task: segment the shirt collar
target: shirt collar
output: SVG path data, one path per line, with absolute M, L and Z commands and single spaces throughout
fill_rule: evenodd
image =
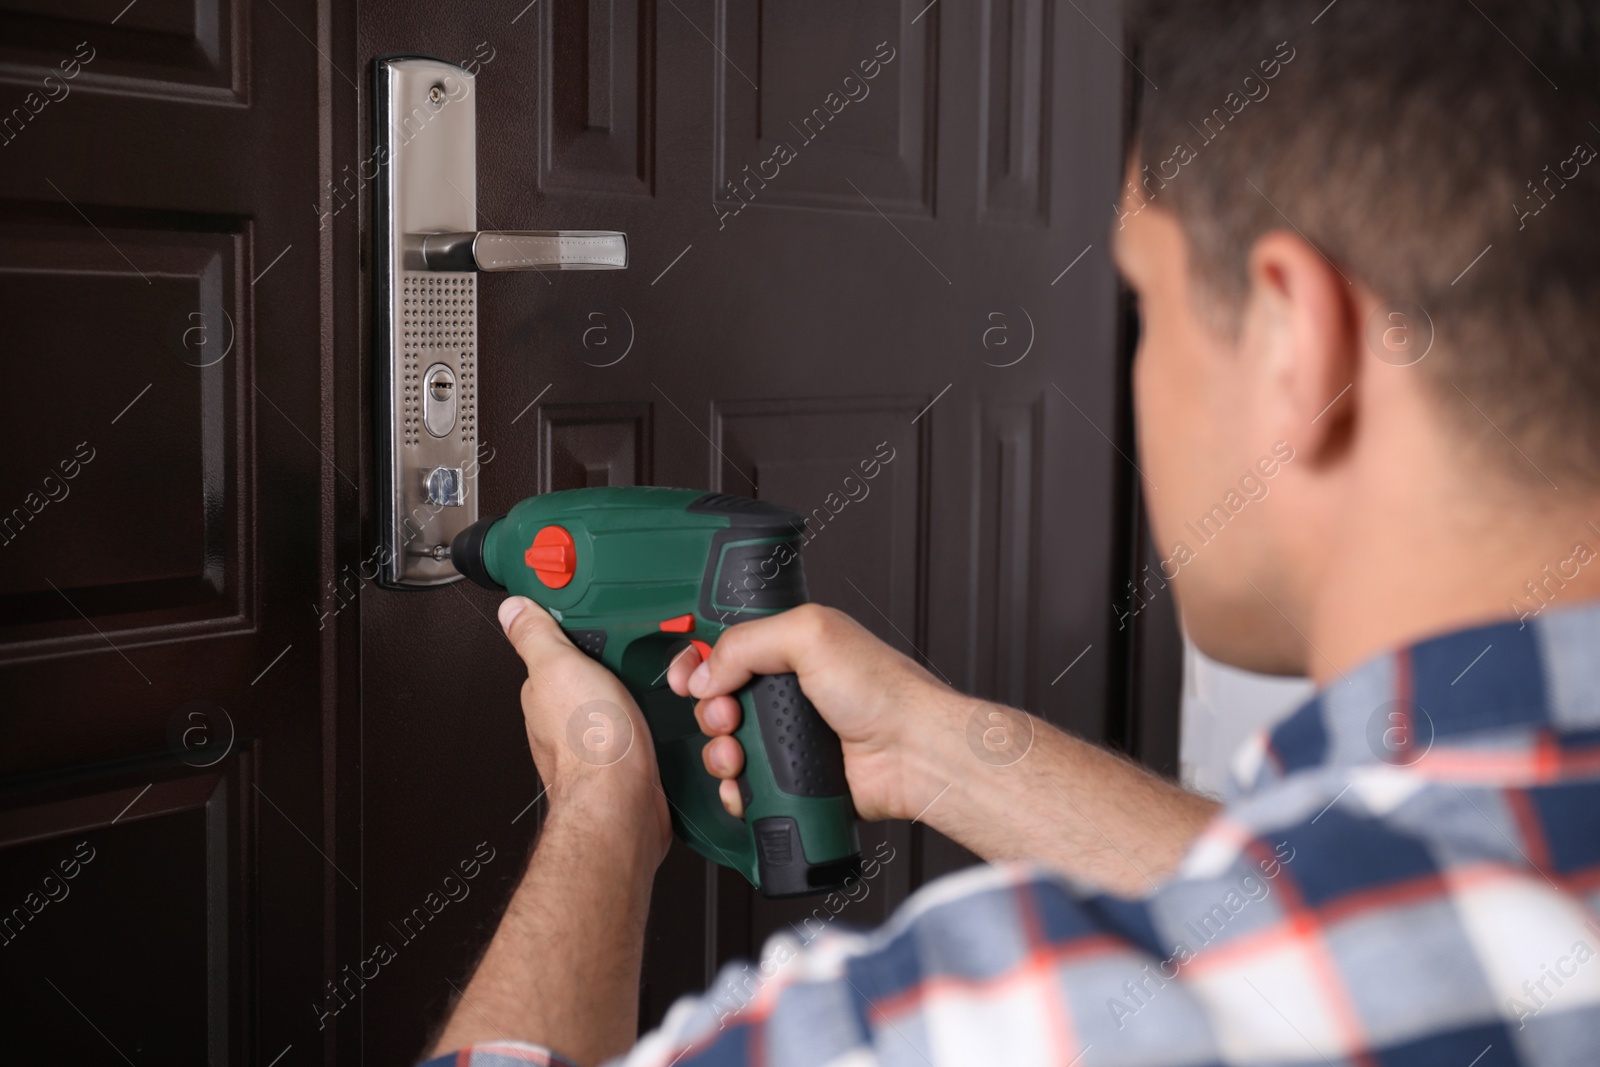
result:
M 1433 748 L 1483 748 L 1524 743 L 1532 734 L 1600 729 L 1600 600 L 1532 617 L 1465 628 L 1385 653 L 1334 679 L 1279 725 L 1258 737 L 1235 759 L 1234 776 L 1238 789 L 1248 795 L 1293 773 L 1326 767 L 1350 767 L 1367 764 L 1418 765 Z

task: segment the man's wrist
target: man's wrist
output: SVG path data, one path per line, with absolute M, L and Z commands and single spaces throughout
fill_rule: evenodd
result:
M 558 830 L 592 841 L 594 845 L 612 855 L 637 857 L 652 876 L 670 841 L 670 826 L 664 813 L 665 798 L 653 777 L 620 772 L 619 768 L 578 766 L 562 773 L 547 791 L 549 808 L 546 820 L 546 834 Z
M 566 736 L 539 744 L 532 726 L 528 729 L 536 767 L 550 795 L 551 811 L 570 802 L 594 814 L 614 813 L 625 820 L 647 813 L 659 802 L 660 790 L 650 738 L 639 716 L 606 701 L 594 701 L 574 713 L 575 717 L 590 709 L 576 732 L 569 721 Z
M 1033 752 L 1045 739 L 1040 735 L 1049 732 L 1072 745 L 1081 744 L 1077 739 L 1051 731 L 1042 721 L 1024 711 L 941 687 L 930 699 L 917 729 L 910 731 L 904 743 L 905 818 L 915 819 L 985 855 L 971 843 L 987 834 L 987 827 L 997 820 L 1005 820 L 1019 802 L 1025 804 L 1038 781 L 1034 776 L 1045 754 Z
M 904 730 L 894 743 L 899 748 L 902 777 L 902 811 L 895 814 L 900 818 L 912 819 L 924 814 L 926 806 L 952 783 L 971 770 L 961 765 L 965 750 L 963 742 L 966 721 L 983 702 L 942 685 L 929 683 L 924 691 L 914 694 L 906 704 L 916 709 L 906 719 Z
M 511 1034 L 560 1051 L 579 1063 L 598 1063 L 630 1046 L 638 1013 L 637 993 L 641 951 L 655 872 L 669 842 L 664 803 L 652 780 L 617 773 L 617 767 L 552 768 L 553 783 L 547 793 L 548 808 L 533 854 L 488 951 L 434 1049 L 435 1056 Z

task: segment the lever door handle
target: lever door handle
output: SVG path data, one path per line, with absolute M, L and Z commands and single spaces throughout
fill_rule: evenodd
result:
M 559 231 L 483 231 L 420 234 L 423 263 L 429 271 L 590 270 L 626 268 L 627 264 L 627 238 L 622 232 L 581 230 Z

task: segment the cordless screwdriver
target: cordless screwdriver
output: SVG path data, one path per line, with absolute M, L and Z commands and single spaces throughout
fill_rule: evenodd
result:
M 638 704 L 649 727 L 674 830 L 697 854 L 738 871 L 770 899 L 834 890 L 859 869 L 860 845 L 839 740 L 802 691 L 794 674 L 756 676 L 736 694 L 743 716 L 734 736 L 744 746 L 745 768 L 737 781 L 746 811 L 743 820 L 728 813 L 718 795 L 719 780 L 705 770 L 700 752 L 706 740 L 695 719 L 693 698 L 679 697 L 665 683 L 668 664 L 692 643 L 704 657 L 729 626 L 796 607 L 808 599 L 799 555 L 804 516 L 771 503 L 720 493 L 651 487 L 600 487 L 548 493 L 523 500 L 503 516 L 484 517 L 455 537 L 450 554 L 457 571 L 482 585 L 530 598 L 550 612 L 576 646 L 617 674 Z

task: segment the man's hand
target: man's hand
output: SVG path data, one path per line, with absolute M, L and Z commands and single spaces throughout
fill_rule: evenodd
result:
M 692 647 L 675 659 L 668 671 L 668 683 L 676 694 L 697 696 L 696 719 L 711 739 L 702 750 L 706 770 L 724 780 L 719 791 L 725 807 L 736 816 L 743 815 L 736 779 L 744 767 L 744 749 L 731 735 L 740 723 L 741 709 L 733 694 L 756 674 L 797 673 L 802 689 L 842 741 L 847 777 L 858 813 L 864 819 L 913 818 L 931 795 L 925 764 L 912 758 L 907 733 L 947 728 L 955 712 L 973 701 L 959 696 L 910 659 L 879 641 L 851 618 L 834 609 L 809 603 L 772 617 L 745 622 L 726 630 L 706 663 Z
M 841 739 L 847 777 L 858 812 L 864 819 L 918 818 L 988 860 L 1017 859 L 1040 863 L 1125 896 L 1142 894 L 1173 869 L 1217 806 L 1154 776 L 1121 757 L 1066 734 L 1025 713 L 958 694 L 837 610 L 808 604 L 772 617 L 744 622 L 725 631 L 705 663 L 690 649 L 669 668 L 668 681 L 675 693 L 697 697 L 696 719 L 711 738 L 702 752 L 707 771 L 723 779 L 721 796 L 730 813 L 742 814 L 735 780 L 743 768 L 744 751 L 732 736 L 742 714 L 734 693 L 754 675 L 795 672 L 806 695 Z M 997 752 L 988 745 L 994 736 L 1008 743 Z
M 510 597 L 499 608 L 500 623 L 530 673 L 521 690 L 521 703 L 534 763 L 554 806 L 566 803 L 568 794 L 632 824 L 627 832 L 638 835 L 642 854 L 659 863 L 671 841 L 670 821 L 648 730 L 636 703 L 616 675 L 574 647 L 548 612 L 527 598 Z
M 653 876 L 670 843 L 670 824 L 649 735 L 634 701 L 619 680 L 572 645 L 549 614 L 526 598 L 512 597 L 501 604 L 499 620 L 530 673 L 520 695 L 530 746 L 550 799 L 533 858 L 475 974 L 453 1008 L 431 1052 L 436 1056 L 480 1042 L 513 1039 L 539 1042 L 581 1064 L 595 1064 L 632 1046 L 636 1030 L 643 937 Z

